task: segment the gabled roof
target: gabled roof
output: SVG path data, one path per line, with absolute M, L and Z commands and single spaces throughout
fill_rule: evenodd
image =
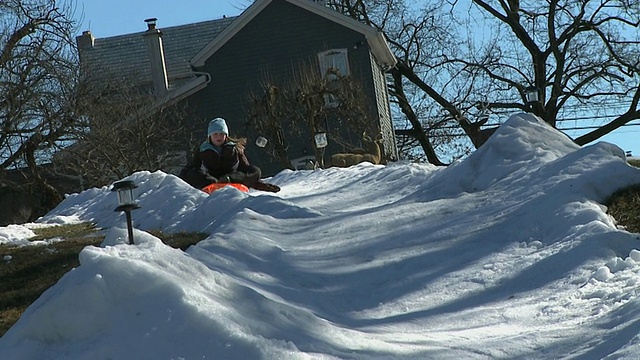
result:
M 209 77 L 193 71 L 192 66 L 199 67 L 268 5 L 273 0 L 257 0 L 238 16 L 164 28 L 160 28 L 163 35 L 164 54 L 170 91 L 164 101 L 178 100 L 204 87 L 209 82 Z M 135 79 L 139 83 L 152 83 L 149 49 L 144 38 L 145 31 L 106 38 L 93 38 L 93 46 L 80 47 L 81 60 L 104 75 Z M 283 0 L 364 35 L 378 64 L 384 68 L 393 67 L 397 60 L 388 46 L 383 34 L 375 29 L 310 0 Z
M 365 24 L 361 23 L 334 10 L 310 0 L 283 0 L 290 3 L 364 35 L 378 64 L 384 68 L 388 68 L 392 67 L 396 64 L 397 60 L 395 56 L 390 49 L 383 34 L 374 28 Z M 265 8 L 274 0 L 257 0 L 238 16 L 233 23 L 224 29 L 217 37 L 198 52 L 191 60 L 191 64 L 195 67 L 199 67 L 203 66 L 206 60 L 210 57 Z

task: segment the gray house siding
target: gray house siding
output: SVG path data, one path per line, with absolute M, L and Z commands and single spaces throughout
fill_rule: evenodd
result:
M 396 161 L 398 160 L 395 132 L 391 115 L 388 90 L 387 84 L 384 72 L 375 64 L 375 60 L 371 55 L 371 67 L 373 70 L 373 88 L 376 94 L 375 96 L 379 119 L 380 129 L 382 136 L 382 151 L 389 160 Z
M 263 151 L 250 143 L 257 134 L 249 134 L 244 131 L 243 126 L 246 116 L 248 98 L 250 94 L 260 94 L 262 82 L 269 80 L 277 84 L 289 82 L 300 69 L 309 68 L 319 71 L 317 56 L 319 52 L 331 49 L 344 48 L 348 49 L 349 65 L 352 76 L 362 82 L 367 97 L 373 105 L 375 99 L 382 99 L 383 95 L 376 86 L 387 87 L 384 83 L 374 80 L 381 75 L 372 73 L 372 66 L 376 67 L 369 53 L 364 35 L 309 12 L 287 2 L 276 0 L 271 3 L 210 57 L 203 67 L 195 70 L 211 74 L 211 81 L 207 87 L 196 94 L 189 101 L 191 107 L 198 109 L 195 120 L 199 127 L 195 132 L 204 135 L 207 120 L 220 115 L 228 120 L 232 135 L 249 137 L 250 144 L 247 150 L 249 158 L 261 167 L 266 175 L 271 175 L 282 169 L 281 164 L 272 162 Z M 291 142 L 289 150 L 290 158 L 314 153 L 310 141 Z M 371 106 L 371 118 L 391 123 L 387 115 L 380 115 L 378 111 L 386 109 Z M 330 145 L 327 152 L 339 151 Z M 385 128 L 385 134 L 394 133 Z

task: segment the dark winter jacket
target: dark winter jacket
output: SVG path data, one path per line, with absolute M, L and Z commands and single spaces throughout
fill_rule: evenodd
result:
M 180 173 L 181 178 L 196 188 L 202 188 L 212 183 L 219 182 L 228 182 L 241 183 L 251 187 L 260 177 L 261 173 L 259 168 L 250 164 L 242 148 L 232 141 L 228 141 L 221 147 L 216 147 L 209 141 L 203 142 L 191 161 Z

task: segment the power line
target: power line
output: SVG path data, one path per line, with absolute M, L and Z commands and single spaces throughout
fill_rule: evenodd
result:
M 585 126 L 583 127 L 573 127 L 561 128 L 559 127 L 555 129 L 559 130 L 563 130 L 561 131 L 570 130 L 580 130 L 597 129 L 601 127 L 602 126 Z M 633 123 L 631 124 L 625 124 L 620 126 L 620 128 L 627 126 L 640 126 L 640 123 Z
M 595 126 L 569 127 L 558 127 L 555 129 L 560 130 L 575 130 L 596 129 L 601 127 L 603 126 L 599 126 L 593 125 Z M 486 124 L 482 127 L 485 128 L 496 127 L 502 125 L 502 123 L 488 123 L 490 124 Z M 619 128 L 629 127 L 634 126 L 640 126 L 640 123 L 628 123 L 620 126 Z M 456 129 L 459 127 L 455 126 L 445 126 L 437 129 Z

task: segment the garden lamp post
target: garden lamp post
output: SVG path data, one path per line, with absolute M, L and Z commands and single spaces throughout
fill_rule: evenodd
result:
M 124 211 L 126 215 L 127 224 L 128 230 L 129 244 L 134 244 L 133 237 L 133 233 L 131 215 L 131 211 L 141 207 L 134 201 L 133 189 L 137 187 L 133 181 L 129 180 L 125 180 L 114 183 L 112 190 L 117 192 L 118 206 L 113 211 Z
M 531 112 L 535 114 L 535 108 L 536 104 L 540 102 L 540 89 L 537 87 L 532 85 L 524 89 L 526 102 L 527 112 Z
M 314 135 L 314 142 L 316 147 L 315 152 L 315 160 L 313 168 L 321 167 L 324 168 L 324 157 L 325 149 L 328 144 L 327 136 L 326 132 L 316 132 Z

